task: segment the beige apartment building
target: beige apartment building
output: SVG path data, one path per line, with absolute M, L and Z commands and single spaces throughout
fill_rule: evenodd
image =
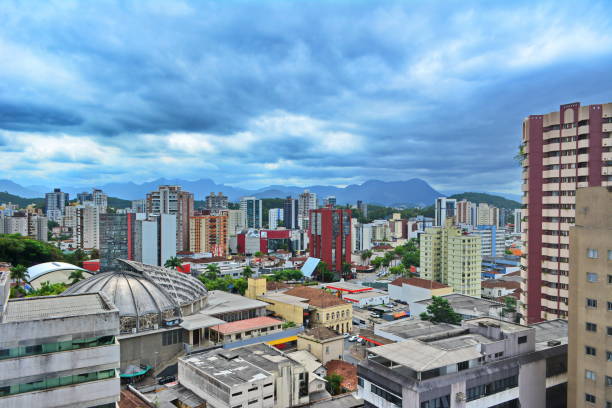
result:
M 524 322 L 532 323 L 546 319 L 568 318 L 569 279 L 569 231 L 575 220 L 576 190 L 583 187 L 606 186 L 612 185 L 612 103 L 582 106 L 578 102 L 559 106 L 559 111 L 541 115 L 531 115 L 523 121 L 522 139 L 523 195 L 522 229 L 524 248 L 524 253 L 521 265 L 521 275 L 524 280 L 519 307 Z
M 214 216 L 194 216 L 189 218 L 190 246 L 190 251 L 196 253 L 205 252 L 209 252 L 216 256 L 225 256 L 229 254 L 228 225 L 228 218 L 226 215 Z
M 453 218 L 447 218 L 445 226 L 428 228 L 421 236 L 420 247 L 420 260 L 421 278 L 437 281 L 452 287 L 455 292 L 480 298 L 481 290 L 481 237 L 477 235 L 464 235 L 460 229 L 453 225 Z
M 569 306 L 568 393 L 568 407 L 608 407 L 612 405 L 612 187 L 591 187 L 577 190 L 576 199 L 576 225 L 570 228 L 570 275 Z

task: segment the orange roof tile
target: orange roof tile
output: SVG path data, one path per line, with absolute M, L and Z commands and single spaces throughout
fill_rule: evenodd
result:
M 319 289 L 301 286 L 302 287 L 297 287 L 287 290 L 285 294 L 303 298 L 308 299 L 307 303 L 315 307 L 324 308 L 348 304 L 338 297 L 331 294 L 321 289 Z
M 223 334 L 229 334 L 236 333 L 262 328 L 283 324 L 281 320 L 280 320 L 265 316 L 259 317 L 248 319 L 227 323 L 222 324 L 211 327 L 211 329 Z
M 332 360 L 324 364 L 328 375 L 333 374 L 339 374 L 342 378 L 341 386 L 345 388 L 350 391 L 357 391 L 357 366 L 341 360 Z
M 449 286 L 442 284 L 438 282 L 426 279 L 418 278 L 414 277 L 410 278 L 406 278 L 400 277 L 402 278 L 398 278 L 390 283 L 395 286 L 400 286 L 405 283 L 409 285 L 429 289 L 437 289 L 448 288 Z

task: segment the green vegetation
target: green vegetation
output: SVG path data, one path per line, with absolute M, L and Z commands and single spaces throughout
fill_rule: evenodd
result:
M 401 258 L 401 262 L 404 267 L 409 270 L 411 265 L 416 267 L 420 266 L 420 252 L 417 246 L 418 242 L 418 239 L 410 239 L 406 244 L 396 247 L 394 250 L 395 255 Z
M 182 266 L 182 263 L 178 257 L 174 256 L 169 258 L 168 258 L 164 264 L 164 267 L 167 268 L 174 269 L 176 270 L 177 268 Z
M 26 296 L 28 297 L 47 296 L 52 296 L 59 295 L 64 292 L 67 288 L 66 284 L 60 283 L 50 284 L 49 280 L 42 283 L 40 288 L 35 290 L 30 291 Z
M 243 269 L 242 276 L 247 279 L 253 276 L 254 272 L 251 267 L 247 265 Z
M 81 270 L 73 270 L 69 276 L 70 281 L 71 279 L 71 284 L 75 284 L 81 280 L 85 279 L 84 278 L 83 273 Z
M 502 310 L 503 315 L 514 313 L 516 313 L 517 303 L 516 298 L 512 296 L 506 296 L 504 299 L 504 306 Z
M 0 258 L 5 262 L 9 262 L 13 265 L 24 265 L 26 268 L 40 263 L 52 261 L 60 261 L 65 260 L 65 257 L 59 249 L 51 244 L 39 241 L 16 234 L 0 234 Z
M 203 283 L 207 290 L 220 290 L 228 292 L 235 292 L 244 295 L 248 285 L 246 278 L 241 278 L 235 279 L 228 276 L 224 277 L 218 277 L 210 272 L 206 272 L 197 278 Z
M 17 204 L 20 208 L 24 208 L 31 204 L 35 204 L 37 208 L 43 208 L 45 204 L 44 198 L 23 198 L 19 196 L 11 194 L 7 192 L 0 192 L 0 203 L 7 203 L 9 202 L 13 204 Z
M 90 258 L 81 248 L 77 248 L 76 250 L 71 253 L 67 253 L 63 255 L 63 260 L 68 263 L 81 267 L 83 266 L 83 261 L 90 259 L 94 259 L 95 258 Z
M 500 208 L 512 209 L 516 209 L 521 207 L 520 203 L 516 201 L 507 199 L 503 197 L 484 193 L 468 192 L 464 192 L 466 193 L 456 194 L 448 197 L 459 200 L 465 199 L 473 203 L 485 203 Z
M 220 273 L 220 267 L 216 264 L 208 264 L 206 268 L 206 272 L 203 274 L 206 280 L 216 280 L 218 277 Z
M 126 200 L 114 197 L 108 197 L 107 201 L 108 207 L 111 207 L 116 209 L 120 209 L 131 208 L 131 204 L 132 204 L 130 200 Z
M 353 218 L 357 218 L 360 223 L 366 223 L 378 219 L 387 219 L 391 217 L 393 213 L 400 213 L 402 218 L 407 219 L 421 215 L 427 217 L 434 217 L 434 205 L 421 208 L 410 208 L 399 210 L 395 208 L 368 204 L 368 218 L 364 218 L 360 210 L 356 209 L 352 209 Z
M 341 384 L 343 380 L 342 376 L 336 373 L 325 376 L 324 378 L 327 382 L 327 390 L 330 394 L 334 395 L 338 395 L 342 392 L 342 388 Z
M 10 268 L 10 275 L 11 279 L 15 280 L 17 285 L 17 286 L 21 286 L 22 281 L 23 282 L 27 282 L 29 279 L 29 275 L 26 267 L 22 265 L 17 265 Z
M 430 321 L 433 323 L 446 323 L 458 325 L 461 321 L 461 316 L 453 310 L 448 301 L 442 297 L 434 296 L 433 295 L 431 304 L 427 306 L 426 312 L 420 314 L 420 319 Z
M 373 251 L 371 250 L 365 250 L 361 252 L 360 257 L 362 261 L 362 264 L 365 265 L 369 259 L 373 256 Z
M 324 282 L 330 282 L 334 280 L 335 276 L 335 274 L 331 271 L 329 269 L 326 263 L 321 261 L 322 262 L 319 262 L 315 270 L 315 276 L 316 274 L 318 280 Z
M 304 277 L 302 272 L 300 270 L 290 269 L 284 269 L 286 270 L 277 271 L 272 274 L 267 276 L 266 279 L 270 281 L 298 281 L 303 280 Z
M 285 329 L 293 327 L 296 327 L 296 324 L 292 321 L 287 321 L 282 324 L 282 328 Z

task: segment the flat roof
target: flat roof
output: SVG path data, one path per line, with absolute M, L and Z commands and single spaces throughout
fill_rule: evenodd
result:
M 371 290 L 367 292 L 348 293 L 343 295 L 343 299 L 350 300 L 359 300 L 382 296 L 388 296 L 388 293 L 383 292 L 378 290 Z
M 504 306 L 501 303 L 489 300 L 456 293 L 441 296 L 448 301 L 455 311 L 461 313 L 461 311 L 471 311 L 472 313 L 475 311 L 485 314 L 489 313 L 490 308 L 495 307 L 500 308 Z M 428 305 L 432 303 L 432 299 L 425 299 L 414 303 Z
M 215 290 L 208 292 L 207 305 L 200 313 L 208 315 L 212 315 L 244 310 L 258 308 L 266 307 L 267 303 L 257 300 L 219 290 Z
M 216 318 L 212 316 L 199 313 L 182 317 L 182 321 L 179 326 L 190 331 L 197 329 L 204 328 L 225 323 L 227 323 L 220 319 Z
M 17 322 L 21 322 L 57 318 L 76 317 L 84 315 L 98 314 L 118 310 L 111 305 L 98 293 L 81 294 L 60 296 L 32 297 L 28 298 L 12 299 L 8 301 L 6 310 L 2 317 L 2 323 Z
M 536 349 L 540 349 L 550 347 L 546 344 L 550 341 L 558 341 L 562 344 L 567 344 L 568 340 L 568 321 L 561 319 L 555 319 L 557 320 L 545 321 L 531 325 L 535 330 L 535 335 Z
M 221 324 L 214 326 L 209 328 L 223 334 L 227 334 L 238 333 L 250 330 L 269 327 L 271 326 L 282 325 L 282 321 L 280 320 L 265 316 L 258 317 Z
M 463 321 L 467 325 L 488 325 L 500 328 L 503 332 L 514 333 L 529 330 L 528 326 L 521 325 L 517 323 L 514 323 L 502 320 L 488 317 L 481 317 Z
M 280 292 L 268 292 L 262 296 L 265 299 L 270 299 L 271 301 L 275 301 L 283 303 L 295 305 L 304 309 L 309 309 L 309 304 L 307 303 L 308 299 L 303 298 L 296 296 L 290 295 Z
M 323 287 L 330 289 L 343 291 L 350 292 L 359 292 L 370 291 L 373 289 L 370 287 L 356 284 L 344 281 L 336 282 L 322 284 Z
M 417 319 L 401 319 L 399 320 L 375 325 L 375 332 L 378 334 L 382 333 L 387 333 L 406 339 L 425 335 L 429 335 L 456 329 L 460 328 L 459 326 L 455 326 L 447 323 L 441 323 L 435 324 L 430 322 Z

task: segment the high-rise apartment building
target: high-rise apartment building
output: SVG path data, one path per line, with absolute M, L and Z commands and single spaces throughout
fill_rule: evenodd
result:
M 146 213 L 147 209 L 147 201 L 148 200 L 145 199 L 141 200 L 132 200 L 131 203 L 131 208 L 132 212 L 141 213 Z
M 39 241 L 48 242 L 48 218 L 44 216 L 31 213 L 27 213 L 28 225 L 28 236 Z
M 493 206 L 485 203 L 479 203 L 477 207 L 477 220 L 475 225 L 479 226 L 481 225 L 496 226 L 500 226 L 500 212 L 499 208 Z
M 337 203 L 336 197 L 334 196 L 329 196 L 324 199 L 323 204 L 324 206 L 328 206 L 335 207 Z
M 460 229 L 454 226 L 452 218 L 447 218 L 445 226 L 428 228 L 420 237 L 420 274 L 421 278 L 432 280 L 451 286 L 455 292 L 480 298 L 481 290 L 481 237 L 477 235 L 464 235 Z
M 72 207 L 66 207 L 69 208 L 75 208 L 76 214 L 75 223 L 75 227 L 73 230 L 73 234 L 78 248 L 89 249 L 100 249 L 99 234 L 99 221 L 100 213 L 105 213 L 101 209 L 102 207 L 87 205 L 88 206 Z
M 213 256 L 225 256 L 229 253 L 228 226 L 228 215 L 212 216 L 195 216 L 190 218 L 190 251 L 195 253 L 208 252 L 213 254 Z
M 99 208 L 100 212 L 106 212 L 108 205 L 108 196 L 102 190 L 98 189 L 93 189 L 91 193 L 84 192 L 77 194 L 77 199 L 81 205 L 91 205 L 95 206 Z
M 46 193 L 45 197 L 45 201 L 46 215 L 48 219 L 59 222 L 62 217 L 64 212 L 64 208 L 68 205 L 69 199 L 69 194 L 61 191 L 62 190 L 56 187 L 52 193 Z
M 328 265 L 328 269 L 340 273 L 344 262 L 351 264 L 351 210 L 344 209 L 321 208 L 310 211 L 309 248 L 311 257 L 319 258 Z
M 482 256 L 493 257 L 503 257 L 505 250 L 505 230 L 497 227 L 496 225 L 479 225 L 476 229 L 472 230 L 472 234 L 481 236 L 481 252 Z
M 269 210 L 268 215 L 268 224 L 270 229 L 275 229 L 278 227 L 279 221 L 284 222 L 284 210 L 280 208 L 273 208 Z
M 359 211 L 363 217 L 363 218 L 367 219 L 368 217 L 368 205 L 367 203 L 360 200 L 358 200 L 356 206 Z
M 461 200 L 456 203 L 457 207 L 456 214 L 456 223 L 462 225 L 476 225 L 476 217 L 475 217 L 477 205 L 467 200 Z
M 176 229 L 176 251 L 188 251 L 190 246 L 189 243 L 189 220 L 194 214 L 194 198 L 192 193 L 185 191 L 179 186 L 174 186 L 167 185 L 158 187 L 158 190 L 147 194 L 147 207 L 146 212 L 150 214 L 169 214 L 176 215 L 177 226 Z
M 612 275 L 612 188 L 597 187 L 577 189 L 575 225 L 570 228 L 570 246 L 569 263 L 571 272 L 569 278 L 569 334 L 568 357 L 568 407 L 608 407 L 612 405 Z
M 435 209 L 434 226 L 444 226 L 447 218 L 453 217 L 453 220 L 456 216 L 457 200 L 444 197 L 436 198 L 435 205 Z M 455 222 L 455 220 L 452 221 Z
M 308 224 L 309 220 L 309 212 L 318 208 L 318 204 L 317 195 L 314 193 L 312 193 L 308 190 L 304 190 L 304 192 L 299 195 L 298 204 L 298 212 L 299 222 L 301 222 L 301 228 L 305 229 L 309 228 Z
M 228 209 L 228 197 L 219 192 L 216 196 L 214 192 L 211 192 L 210 195 L 206 196 L 205 201 L 205 208 L 212 211 L 217 212 L 224 209 Z
M 521 228 L 522 222 L 522 210 L 520 209 L 515 209 L 513 213 L 514 217 L 513 222 L 514 220 L 514 225 L 513 232 L 516 233 L 521 233 L 522 231 L 522 226 Z
M 283 216 L 284 224 L 287 229 L 298 229 L 299 227 L 298 204 L 298 200 L 290 197 L 287 197 L 284 202 L 283 211 Z
M 24 216 L 0 216 L 0 234 L 18 234 L 22 236 L 28 236 L 28 218 Z
M 530 323 L 545 319 L 568 318 L 569 275 L 569 229 L 574 223 L 576 190 L 585 187 L 612 185 L 612 137 L 612 103 L 582 106 L 578 102 L 559 106 L 559 111 L 543 115 L 531 115 L 523 121 L 522 141 L 523 167 L 523 246 L 525 251 L 521 264 L 523 283 L 521 287 L 520 311 L 524 320 Z
M 258 199 L 254 197 L 243 197 L 240 202 L 241 218 L 241 223 L 244 228 L 262 228 L 262 200 Z

